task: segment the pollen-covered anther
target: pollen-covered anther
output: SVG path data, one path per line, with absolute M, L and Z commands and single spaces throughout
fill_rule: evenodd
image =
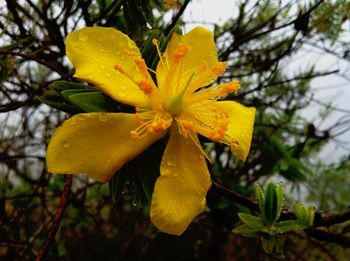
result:
M 134 131 L 130 131 L 130 136 L 132 140 L 136 140 L 139 139 L 139 135 L 137 131 L 133 130 Z
M 239 147 L 239 144 L 237 140 L 233 139 L 231 142 L 231 148 L 236 149 Z
M 209 137 L 212 141 L 217 142 L 221 141 L 224 136 L 224 132 L 223 134 L 222 131 L 218 130 L 212 130 L 210 134 L 209 133 Z
M 196 72 L 200 73 L 205 72 L 208 68 L 208 62 L 207 61 L 203 61 L 198 69 L 198 71 Z
M 226 70 L 227 62 L 218 62 L 218 64 L 213 68 L 212 72 L 218 77 L 222 75 L 225 71 Z
M 137 84 L 140 89 L 141 90 L 146 94 L 150 94 L 152 92 L 153 88 L 153 84 L 151 80 L 149 79 L 143 79 L 145 80 L 141 80 L 137 82 Z
M 158 40 L 154 38 L 152 40 L 152 44 L 156 46 L 158 45 Z
M 175 51 L 174 58 L 175 58 L 175 62 L 180 62 L 187 54 L 190 50 L 190 49 L 189 45 L 185 44 L 186 43 L 183 43 L 179 44 L 179 45 Z
M 231 82 L 224 84 L 222 89 L 223 93 L 224 94 L 233 93 L 237 93 L 240 87 L 240 85 L 239 81 L 234 81 L 236 82 Z
M 146 76 L 148 76 L 147 70 L 147 66 L 144 60 L 145 59 L 140 58 L 136 58 L 134 61 L 140 71 Z

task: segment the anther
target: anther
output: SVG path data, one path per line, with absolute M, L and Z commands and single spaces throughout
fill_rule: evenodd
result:
M 181 61 L 184 57 L 190 50 L 190 49 L 189 45 L 185 44 L 186 43 L 183 43 L 179 44 L 179 45 L 175 51 L 175 56 L 174 54 L 175 58 L 174 56 L 175 59 L 175 62 L 177 62 Z
M 234 140 L 231 141 L 231 146 L 233 149 L 237 149 L 239 146 L 239 145 L 238 141 Z
M 207 61 L 203 61 L 198 70 L 198 73 L 201 73 L 207 70 L 208 68 L 208 62 Z
M 138 135 L 137 131 L 133 131 L 135 130 L 131 131 L 130 132 L 130 136 L 132 140 L 136 140 L 139 139 L 139 133 Z
M 146 80 L 141 80 L 137 82 L 137 84 L 142 91 L 146 94 L 150 94 L 151 93 L 153 89 L 153 85 L 151 80 L 149 79 L 144 79 Z
M 219 62 L 213 69 L 213 73 L 218 77 L 222 75 L 224 72 L 226 68 L 227 64 L 227 62 Z
M 238 91 L 240 86 L 239 81 L 234 81 L 236 82 L 230 82 L 223 85 L 223 89 L 222 89 L 224 94 L 227 94 L 233 92 L 233 93 L 237 93 Z
M 158 45 L 158 40 L 154 38 L 152 40 L 152 44 L 156 46 Z
M 137 66 L 143 74 L 147 76 L 148 75 L 147 70 L 147 66 L 144 60 L 145 59 L 140 58 L 136 58 L 134 61 Z

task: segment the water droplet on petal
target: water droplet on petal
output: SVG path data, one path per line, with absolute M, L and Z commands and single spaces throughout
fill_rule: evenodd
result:
M 126 90 L 127 88 L 127 87 L 123 85 L 119 87 L 122 89 L 120 90 Z
M 106 77 L 110 78 L 111 76 L 111 74 L 109 73 L 105 73 Z
M 170 166 L 174 166 L 175 164 L 175 157 L 173 156 L 169 156 L 169 157 L 167 161 L 167 165 Z
M 118 56 L 122 53 L 118 50 L 117 50 L 113 52 L 115 53 L 114 54 Z
M 103 42 L 104 41 L 104 37 L 103 36 L 99 36 L 98 39 L 99 42 Z
M 86 35 L 82 32 L 81 31 L 78 35 L 79 40 L 86 42 L 88 40 L 88 36 Z
M 106 66 L 104 64 L 100 64 L 99 67 L 102 69 L 106 69 Z
M 68 148 L 69 146 L 69 145 L 66 141 L 62 143 L 62 144 L 64 148 Z

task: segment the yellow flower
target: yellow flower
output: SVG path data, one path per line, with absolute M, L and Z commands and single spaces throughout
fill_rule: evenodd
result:
M 212 83 L 225 72 L 226 62 L 218 62 L 215 45 L 212 33 L 204 28 L 198 27 L 183 36 L 173 34 L 163 56 L 159 51 L 157 40 L 152 40 L 158 50 L 160 61 L 155 72 L 147 68 L 135 43 L 126 35 L 115 29 L 98 27 L 88 27 L 71 33 L 67 38 L 67 55 L 77 70 L 75 76 L 94 85 L 118 102 L 134 106 L 136 113 L 84 113 L 76 115 L 67 120 L 55 131 L 47 150 L 47 161 L 48 171 L 52 173 L 69 174 L 85 173 L 94 180 L 106 182 L 126 163 L 142 152 L 153 143 L 163 137 L 170 129 L 170 137 L 162 159 L 160 170 L 161 176 L 157 179 L 152 197 L 150 214 L 153 224 L 162 231 L 179 236 L 195 217 L 205 209 L 205 197 L 211 183 L 205 160 L 205 154 L 197 137 L 197 133 L 217 142 L 221 142 L 230 146 L 233 154 L 242 160 L 246 159 L 250 147 L 255 113 L 255 109 L 245 107 L 233 101 L 216 101 L 221 97 L 238 90 L 239 82 L 231 82 L 204 88 Z M 156 73 L 157 87 L 149 74 Z

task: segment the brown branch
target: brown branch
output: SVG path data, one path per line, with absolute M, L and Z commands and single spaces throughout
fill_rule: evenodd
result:
M 165 36 L 169 36 L 168 35 L 172 30 L 173 29 L 180 18 L 185 10 L 187 6 L 191 0 L 186 0 L 179 11 L 178 12 L 174 18 L 169 26 L 165 29 L 164 34 Z
M 68 201 L 71 190 L 72 179 L 72 175 L 67 175 L 65 180 L 64 189 L 61 195 L 60 199 L 52 225 L 50 226 L 46 240 L 39 251 L 39 253 L 36 258 L 36 261 L 39 261 L 43 259 L 47 253 L 52 243 L 60 225 L 65 209 L 68 205 Z

